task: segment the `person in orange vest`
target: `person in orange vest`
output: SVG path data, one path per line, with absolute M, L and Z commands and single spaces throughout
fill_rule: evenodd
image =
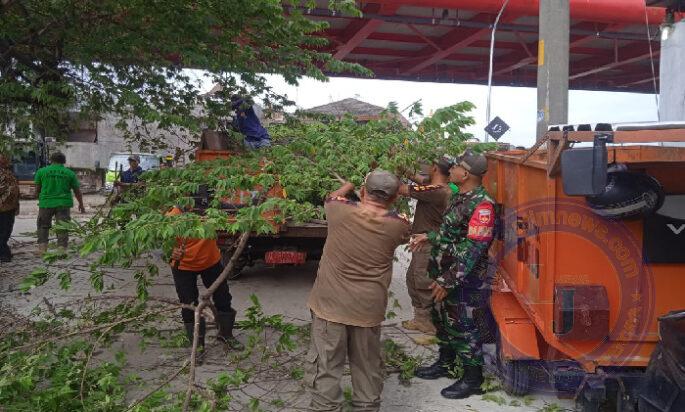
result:
M 171 264 L 174 283 L 180 302 L 184 304 L 198 304 L 199 292 L 197 285 L 197 277 L 200 276 L 204 285 L 208 288 L 218 279 L 224 268 L 221 259 L 221 253 L 218 247 L 216 239 L 178 238 L 176 247 L 172 250 Z M 228 284 L 225 280 L 213 294 L 212 299 L 217 310 L 216 324 L 218 329 L 217 338 L 228 345 L 230 349 L 242 350 L 243 346 L 233 335 L 233 330 L 237 313 L 231 306 L 232 297 L 230 293 Z M 194 334 L 194 311 L 183 307 L 181 314 L 188 339 L 192 342 Z M 206 325 L 202 316 L 199 333 L 199 347 L 204 348 Z M 172 216 L 181 215 L 183 212 L 180 207 L 174 207 L 166 216 Z

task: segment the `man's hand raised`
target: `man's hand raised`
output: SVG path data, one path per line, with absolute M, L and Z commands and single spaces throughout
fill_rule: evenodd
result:
M 441 302 L 447 297 L 448 293 L 446 289 L 441 286 L 436 282 L 434 282 L 430 285 L 430 289 L 432 289 L 432 297 L 434 301 L 439 303 Z
M 424 246 L 428 244 L 428 238 L 427 234 L 423 233 L 425 234 L 417 234 L 413 236 L 410 240 L 409 245 L 409 249 L 413 252 L 415 252 L 421 250 Z

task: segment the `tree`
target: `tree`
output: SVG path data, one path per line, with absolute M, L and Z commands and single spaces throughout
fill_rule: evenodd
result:
M 4 139 L 30 136 L 36 133 L 64 138 L 74 120 L 74 112 L 84 119 L 98 118 L 104 113 L 112 113 L 120 119 L 118 126 L 126 131 L 128 121 L 134 120 L 143 125 L 154 124 L 162 130 L 174 129 L 191 135 L 203 127 L 216 128 L 229 109 L 225 103 L 226 99 L 212 100 L 199 98 L 198 82 L 184 68 L 203 69 L 211 80 L 221 85 L 225 94 L 238 92 L 248 95 L 263 94 L 267 105 L 286 104 L 285 99 L 272 92 L 265 82 L 264 73 L 280 74 L 292 85 L 303 75 L 325 80 L 324 71 L 346 71 L 370 73 L 359 66 L 334 60 L 330 55 L 316 50 L 327 41 L 315 34 L 326 28 L 327 23 L 308 19 L 293 7 L 285 13 L 281 0 L 3 0 L 0 4 L 0 132 Z M 143 126 L 127 136 L 149 146 L 162 145 L 160 141 L 145 135 Z M 349 13 L 358 13 L 353 0 L 332 0 L 329 7 Z
M 274 233 L 274 225 L 286 221 L 303 221 L 323 217 L 322 203 L 325 195 L 340 185 L 339 175 L 361 186 L 364 175 L 376 167 L 407 174 L 423 163 L 445 154 L 458 154 L 471 136 L 462 130 L 474 121 L 467 113 L 474 107 L 468 101 L 441 109 L 407 129 L 392 112 L 365 124 L 358 124 L 351 119 L 295 122 L 269 128 L 275 144 L 270 148 L 232 156 L 223 160 L 195 162 L 185 167 L 147 172 L 141 176 L 143 186 L 125 196 L 127 202 L 114 207 L 110 214 L 97 214 L 87 223 L 64 222 L 59 225 L 82 240 L 66 256 L 60 251 L 44 255 L 48 267 L 35 269 L 19 286 L 26 291 L 44 284 L 52 277 L 58 278 L 60 288 L 69 289 L 72 279 L 71 269 L 77 262 L 88 267 L 90 284 L 99 293 L 113 286 L 104 271 L 112 267 L 127 267 L 136 283 L 137 296 L 117 296 L 122 302 L 83 330 L 52 332 L 53 337 L 38 345 L 28 343 L 26 338 L 11 336 L 0 343 L 11 349 L 8 356 L 0 356 L 0 368 L 25 371 L 17 377 L 6 377 L 4 385 L 11 390 L 0 391 L 0 396 L 11 409 L 49 400 L 59 404 L 80 405 L 86 410 L 106 392 L 114 405 L 107 410 L 124 410 L 124 387 L 120 366 L 109 364 L 99 367 L 89 361 L 99 344 L 126 330 L 144 336 L 159 336 L 160 332 L 154 325 L 142 326 L 177 308 L 179 303 L 148 294 L 152 279 L 160 274 L 158 264 L 166 265 L 170 251 L 179 238 L 215 238 L 220 231 L 232 237 L 233 255 L 218 281 L 201 293 L 198 305 L 190 305 L 195 312 L 196 329 L 201 315 L 212 316 L 211 291 L 231 270 L 252 233 Z M 198 386 L 195 375 L 199 333 L 197 329 L 190 357 L 169 380 L 188 370 L 186 393 L 184 397 L 162 398 L 163 386 L 158 386 L 128 407 L 141 406 L 140 410 L 150 410 L 152 404 L 163 409 L 182 405 L 183 410 L 200 409 L 199 404 L 210 404 L 204 410 L 226 410 L 240 401 L 232 398 L 228 388 L 240 385 L 255 368 L 254 361 L 247 369 L 240 365 L 243 355 L 229 361 L 230 377 L 219 375 L 204 384 L 214 392 L 209 393 Z M 248 339 L 248 354 L 260 354 L 260 362 L 294 348 L 293 337 L 297 329 L 277 315 L 266 318 L 254 296 L 253 306 L 244 313 L 248 320 L 239 323 L 242 329 L 251 333 Z M 53 358 L 46 351 L 56 352 L 49 344 L 76 336 L 86 336 L 89 341 L 75 348 L 62 346 L 60 351 L 70 354 L 85 347 L 86 363 Z M 53 370 L 54 363 L 64 365 L 61 369 L 77 369 L 81 380 L 64 382 L 52 374 L 37 374 L 34 370 Z M 275 350 L 256 344 L 268 326 L 279 333 Z M 197 207 L 201 212 L 169 216 L 165 214 L 173 205 Z M 417 360 L 404 356 L 399 359 L 406 379 Z M 233 410 L 258 410 L 259 399 L 253 397 L 248 405 L 235 406 Z M 227 208 L 239 195 L 256 193 L 238 207 Z M 282 196 L 270 197 L 265 194 L 271 188 L 283 188 Z M 98 377 L 106 374 L 114 384 L 103 388 Z M 25 367 L 33 359 L 38 359 L 44 368 Z M 301 377 L 301 370 L 287 370 L 287 377 Z M 161 261 L 154 256 L 160 248 L 165 256 Z M 416 103 L 410 112 L 418 113 L 420 108 Z M 397 105 L 391 105 L 388 112 L 397 111 Z M 396 347 L 385 350 L 398 354 Z

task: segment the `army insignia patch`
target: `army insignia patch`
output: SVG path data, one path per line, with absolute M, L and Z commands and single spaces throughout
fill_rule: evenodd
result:
M 425 191 L 429 191 L 439 189 L 443 186 L 435 185 L 416 185 L 412 188 L 416 191 L 420 192 Z
M 494 225 L 494 206 L 488 202 L 483 202 L 477 206 L 473 213 L 469 222 L 467 236 L 469 239 L 479 241 L 489 241 L 493 239 Z
M 484 208 L 478 210 L 478 219 L 480 223 L 484 224 L 488 224 L 490 221 L 492 217 L 492 211 L 489 209 Z

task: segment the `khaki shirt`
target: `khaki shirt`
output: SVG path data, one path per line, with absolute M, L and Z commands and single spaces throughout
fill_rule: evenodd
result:
M 443 219 L 443 214 L 447 208 L 451 195 L 451 191 L 448 186 L 438 185 L 409 185 L 409 196 L 417 200 L 414 216 L 414 222 L 412 226 L 412 234 L 426 233 L 438 230 Z
M 309 297 L 308 305 L 317 317 L 333 322 L 360 327 L 375 327 L 384 321 L 388 297 L 388 288 L 391 282 L 394 252 L 397 247 L 407 241 L 410 227 L 409 220 L 391 211 L 384 216 L 378 216 L 363 208 L 357 203 L 341 198 L 327 199 L 324 206 L 328 224 L 328 233 L 314 286 Z

